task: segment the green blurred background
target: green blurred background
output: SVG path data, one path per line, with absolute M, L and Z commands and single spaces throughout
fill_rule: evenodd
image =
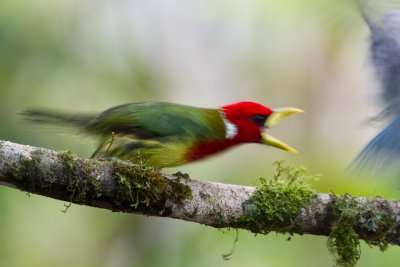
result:
M 273 161 L 283 159 L 289 164 L 306 166 L 312 173 L 322 173 L 323 177 L 312 185 L 319 191 L 341 193 L 347 191 L 361 195 L 386 195 L 374 187 L 362 187 L 359 182 L 339 177 L 345 167 L 378 128 L 365 122 L 377 112 L 376 87 L 367 57 L 367 29 L 354 2 L 350 0 L 238 0 L 159 1 L 53 0 L 1 0 L 0 8 L 0 139 L 59 150 L 70 150 L 86 158 L 94 151 L 94 139 L 80 136 L 70 129 L 37 127 L 21 120 L 17 113 L 27 108 L 40 107 L 79 112 L 97 112 L 122 103 L 152 100 L 177 102 L 196 106 L 213 107 L 241 100 L 257 101 L 271 107 L 294 106 L 307 110 L 306 114 L 288 119 L 272 131 L 274 135 L 296 147 L 302 154 L 294 155 L 258 145 L 246 145 L 210 159 L 178 168 L 164 170 L 168 172 L 182 171 L 200 179 L 255 186 L 257 177 L 271 175 Z M 245 231 L 240 231 L 237 249 L 230 262 L 220 256 L 231 248 L 236 233 L 170 219 L 164 219 L 125 214 L 74 205 L 65 214 L 61 212 L 64 203 L 0 186 L 0 266 L 105 266 L 255 266 L 332 266 L 333 261 L 325 246 L 326 237 L 294 236 L 289 242 L 286 235 L 255 236 Z M 400 248 L 392 247 L 384 253 L 363 244 L 359 266 L 398 266 Z

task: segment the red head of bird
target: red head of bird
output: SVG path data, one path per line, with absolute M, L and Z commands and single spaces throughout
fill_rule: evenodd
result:
M 271 109 L 255 102 L 239 102 L 232 104 L 226 105 L 221 108 L 225 121 L 227 133 L 227 138 L 231 139 L 239 143 L 261 143 L 272 146 L 292 152 L 296 152 L 295 150 L 282 142 L 266 134 L 265 129 L 273 126 L 282 119 L 292 114 L 303 112 L 302 110 L 295 108 L 285 108 Z

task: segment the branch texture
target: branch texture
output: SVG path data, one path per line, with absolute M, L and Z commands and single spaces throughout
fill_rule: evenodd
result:
M 143 164 L 131 164 L 121 161 L 101 161 L 76 157 L 70 152 L 57 152 L 46 149 L 0 141 L 0 184 L 19 189 L 24 191 L 74 203 L 117 211 L 136 213 L 146 215 L 167 217 L 199 223 L 219 228 L 231 227 L 244 229 L 263 234 L 273 231 L 285 233 L 309 234 L 331 236 L 328 244 L 340 254 L 341 247 L 347 251 L 352 244 L 346 244 L 348 238 L 357 246 L 358 239 L 362 239 L 373 245 L 378 245 L 383 249 L 389 244 L 400 245 L 400 201 L 388 201 L 381 198 L 365 198 L 348 195 L 339 195 L 316 193 L 301 181 L 296 181 L 296 173 L 288 175 L 289 179 L 282 183 L 278 176 L 271 180 L 263 181 L 259 187 L 252 187 L 217 183 L 192 179 L 183 174 L 166 175 Z

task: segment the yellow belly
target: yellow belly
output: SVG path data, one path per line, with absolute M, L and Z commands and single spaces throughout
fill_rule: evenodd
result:
M 187 163 L 185 156 L 191 145 L 191 141 L 172 138 L 165 138 L 159 141 L 155 140 L 137 140 L 124 136 L 121 137 L 117 136 L 105 142 L 101 145 L 96 153 L 95 157 L 100 158 L 116 158 L 131 161 L 135 163 L 143 163 L 157 168 L 170 167 Z

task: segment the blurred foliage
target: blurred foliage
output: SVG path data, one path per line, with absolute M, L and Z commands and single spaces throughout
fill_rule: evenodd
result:
M 272 161 L 279 159 L 307 166 L 311 171 L 325 174 L 315 185 L 316 190 L 365 194 L 365 189 L 359 182 L 340 177 L 346 165 L 376 129 L 362 124 L 376 112 L 373 101 L 366 100 L 375 87 L 366 59 L 366 42 L 367 30 L 352 0 L 216 1 L 113 1 L 97 0 L 43 1 L 1 0 L 0 8 L 0 139 L 61 150 L 69 149 L 82 156 L 88 156 L 93 152 L 95 140 L 82 136 L 70 129 L 40 128 L 22 121 L 17 113 L 29 107 L 45 107 L 77 112 L 100 111 L 117 104 L 150 100 L 160 100 L 212 107 L 240 100 L 253 100 L 271 106 L 296 106 L 306 110 L 307 114 L 290 119 L 272 131 L 274 135 L 299 149 L 301 155 L 290 155 L 258 145 L 245 145 L 211 159 L 179 168 L 195 177 L 232 183 L 254 185 L 257 177 L 272 175 Z M 310 236 L 293 237 L 289 243 L 286 236 L 272 234 L 256 237 L 241 230 L 236 252 L 229 261 L 223 261 L 221 254 L 230 248 L 235 234 L 181 221 L 121 214 L 73 205 L 66 214 L 62 214 L 63 203 L 0 186 L 0 243 L 0 266 L 244 266 L 330 266 L 333 260 L 325 247 L 326 238 Z M 399 260 L 399 248 L 391 248 L 383 254 L 362 244 L 362 256 L 358 266 L 392 266 Z M 368 183 L 373 195 L 385 193 Z M 168 173 L 178 169 L 166 169 Z

